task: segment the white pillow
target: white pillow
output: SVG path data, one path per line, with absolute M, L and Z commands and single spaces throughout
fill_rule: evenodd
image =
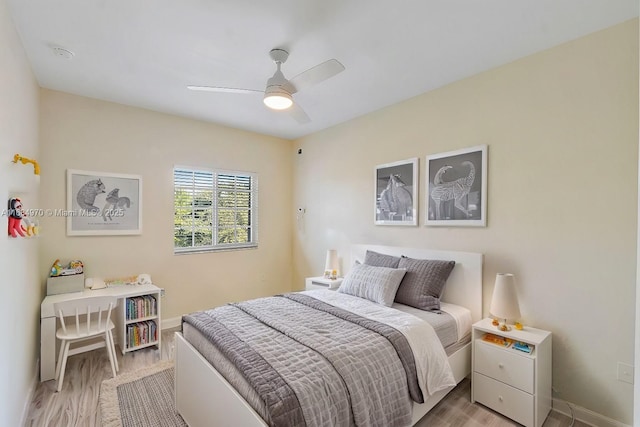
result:
M 401 282 L 406 272 L 406 269 L 399 269 L 373 266 L 365 264 L 355 264 L 343 280 L 337 292 L 339 292 L 363 298 L 389 307 L 393 304 L 396 293 Z

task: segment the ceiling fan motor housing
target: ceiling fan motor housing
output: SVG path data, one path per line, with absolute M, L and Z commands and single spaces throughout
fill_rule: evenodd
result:
M 277 70 L 272 77 L 268 79 L 265 91 L 264 102 L 270 109 L 283 110 L 289 108 L 293 103 L 291 91 L 287 89 L 288 81 L 284 76 L 280 69 L 281 61 L 276 61 L 277 66 Z M 287 52 L 275 49 L 270 52 L 273 59 L 275 51 Z
M 284 89 L 285 91 L 285 86 L 288 82 L 288 81 L 284 76 L 278 66 L 278 69 L 272 77 L 268 79 L 267 84 L 267 91 L 269 87 L 278 86 Z

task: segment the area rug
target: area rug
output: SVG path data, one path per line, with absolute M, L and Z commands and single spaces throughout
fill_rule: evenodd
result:
M 102 382 L 100 390 L 100 403 L 102 423 L 102 427 L 186 427 L 187 425 L 175 410 L 174 399 L 174 368 L 173 361 L 163 361 L 148 367 L 120 375 Z

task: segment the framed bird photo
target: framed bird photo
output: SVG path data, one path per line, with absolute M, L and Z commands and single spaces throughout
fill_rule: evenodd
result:
M 129 235 L 142 234 L 142 177 L 138 175 L 132 175 L 74 170 L 68 169 L 67 174 L 67 209 L 63 214 L 67 221 L 67 235 L 72 236 L 107 235 Z
M 375 171 L 375 199 L 374 220 L 376 225 L 388 225 L 417 226 L 418 216 L 417 210 L 418 192 L 418 157 L 376 166 Z
M 427 156 L 426 161 L 427 166 L 426 177 L 427 182 L 426 207 L 426 226 L 474 226 L 485 227 L 487 220 L 486 216 L 487 208 L 487 144 L 469 148 Z

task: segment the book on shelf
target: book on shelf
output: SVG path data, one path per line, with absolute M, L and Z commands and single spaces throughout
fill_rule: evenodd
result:
M 157 315 L 157 302 L 155 297 L 151 295 L 143 295 L 145 296 L 132 297 L 126 299 L 126 320 L 133 320 Z
M 157 342 L 158 338 L 157 326 L 156 321 L 150 320 L 129 324 L 127 327 L 126 335 L 127 339 L 127 348 L 132 348 L 152 343 Z
M 487 342 L 502 346 L 503 347 L 507 348 L 511 346 L 512 345 L 514 341 L 511 339 L 493 334 L 489 333 L 487 333 L 483 335 L 482 339 Z
M 535 347 L 532 345 L 524 342 L 516 341 L 515 343 L 514 341 L 512 348 L 527 353 L 531 353 Z

